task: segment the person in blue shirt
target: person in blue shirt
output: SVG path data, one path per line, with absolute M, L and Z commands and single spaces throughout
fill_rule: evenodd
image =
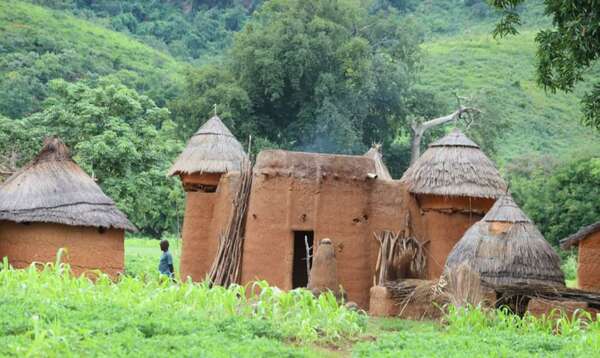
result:
M 171 278 L 174 278 L 174 272 L 173 259 L 171 254 L 169 251 L 169 244 L 168 240 L 161 240 L 160 247 L 163 253 L 160 258 L 158 269 L 161 275 L 165 275 Z

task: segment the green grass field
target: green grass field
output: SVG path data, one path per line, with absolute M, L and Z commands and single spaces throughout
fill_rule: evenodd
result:
M 463 310 L 451 309 L 442 322 L 418 322 L 390 318 L 376 319 L 340 306 L 330 294 L 316 299 L 306 290 L 282 292 L 262 282 L 247 287 L 211 288 L 204 284 L 178 283 L 162 280 L 156 274 L 156 265 L 160 253 L 157 240 L 127 239 L 126 244 L 127 274 L 116 283 L 103 276 L 94 283 L 85 278 L 75 278 L 65 272 L 65 267 L 48 266 L 42 271 L 9 269 L 5 261 L 0 272 L 0 357 L 123 357 L 127 356 L 178 357 L 332 357 L 345 356 L 368 357 L 547 357 L 593 357 L 600 353 L 600 323 L 579 318 L 572 320 L 563 316 L 556 320 L 538 319 L 528 316 L 522 319 L 497 311 L 487 312 L 477 309 Z M 178 264 L 179 247 L 172 239 L 172 250 Z M 247 294 L 254 289 L 258 288 L 259 294 Z

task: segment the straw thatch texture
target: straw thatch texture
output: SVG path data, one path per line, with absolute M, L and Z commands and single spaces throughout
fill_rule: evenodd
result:
M 188 142 L 186 147 L 176 160 L 170 169 L 168 175 L 178 175 L 196 173 L 224 173 L 232 171 L 240 171 L 241 161 L 247 157 L 242 146 L 223 123 L 218 116 L 213 116 L 203 125 L 199 129 Z
M 516 205 L 511 197 L 507 195 L 496 202 L 494 206 L 482 220 L 471 227 L 453 249 L 447 259 L 445 268 L 446 272 L 462 264 L 466 264 L 481 276 L 482 281 L 491 285 L 514 285 L 531 284 L 564 287 L 564 275 L 561 270 L 559 257 L 535 226 Z
M 506 192 L 507 186 L 492 161 L 480 150 L 478 146 L 456 128 L 453 132 L 436 142 L 430 145 L 428 150 L 405 172 L 401 180 L 408 185 L 408 190 L 414 194 L 429 194 L 445 196 L 459 196 L 483 198 L 497 198 Z
M 6 220 L 16 222 L 36 222 L 57 223 L 75 226 L 86 226 L 123 229 L 132 231 L 136 230 L 123 213 L 117 209 L 114 202 L 102 192 L 100 188 L 70 157 L 69 151 L 65 144 L 57 138 L 47 138 L 44 143 L 42 150 L 34 160 L 6 180 L 0 187 L 0 220 Z
M 383 160 L 383 157 L 381 151 L 381 144 L 375 144 L 363 155 L 374 160 L 376 169 L 376 173 L 379 179 L 386 180 L 393 180 L 393 179 L 388 169 Z
M 562 249 L 567 249 L 575 245 L 578 245 L 579 242 L 584 239 L 590 235 L 600 231 L 600 222 L 584 227 L 574 234 L 560 241 L 560 245 Z

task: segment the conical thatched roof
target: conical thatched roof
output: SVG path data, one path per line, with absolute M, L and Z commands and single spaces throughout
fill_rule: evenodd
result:
M 211 118 L 203 125 L 199 129 L 188 142 L 186 147 L 169 170 L 169 175 L 176 175 L 196 173 L 225 173 L 231 171 L 239 171 L 242 159 L 246 157 L 245 153 L 242 146 L 224 124 L 219 117 L 215 115 Z
M 414 194 L 429 194 L 445 196 L 461 196 L 481 198 L 497 198 L 507 191 L 507 186 L 492 161 L 480 150 L 479 146 L 463 134 L 459 129 L 455 129 L 453 132 L 430 145 L 428 149 L 404 174 L 401 181 L 407 184 L 410 192 Z
M 478 273 L 482 280 L 492 285 L 523 285 L 531 284 L 553 286 L 564 286 L 564 276 L 561 270 L 559 257 L 532 222 L 518 207 L 509 195 L 505 195 L 498 200 L 482 220 L 472 226 L 455 246 L 447 258 L 445 270 L 450 271 L 464 263 L 471 269 Z
M 374 160 L 376 168 L 376 173 L 379 179 L 386 180 L 393 180 L 391 175 L 387 167 L 383 161 L 383 157 L 381 151 L 381 144 L 375 144 L 363 155 L 370 158 Z
M 114 202 L 102 192 L 100 188 L 71 158 L 68 149 L 64 143 L 57 138 L 47 138 L 44 143 L 42 150 L 34 160 L 6 180 L 0 187 L 0 220 L 4 220 L 16 222 L 34 222 L 57 223 L 75 226 L 85 226 L 123 229 L 133 231 L 137 230 L 116 206 Z

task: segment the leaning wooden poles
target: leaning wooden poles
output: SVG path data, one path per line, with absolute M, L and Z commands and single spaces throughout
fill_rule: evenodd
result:
M 252 166 L 250 160 L 243 160 L 241 166 L 241 171 L 239 187 L 233 202 L 232 214 L 228 225 L 226 229 L 219 237 L 219 244 L 216 256 L 209 272 L 208 278 L 212 285 L 217 285 L 228 286 L 234 283 L 240 283 L 245 222 L 252 180 Z

